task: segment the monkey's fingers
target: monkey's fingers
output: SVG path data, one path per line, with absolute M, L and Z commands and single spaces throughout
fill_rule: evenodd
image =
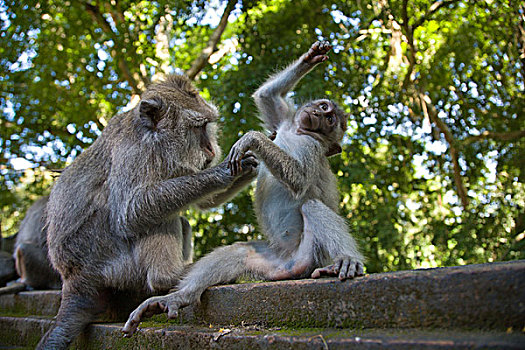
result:
M 316 64 L 324 61 L 328 59 L 327 53 L 332 49 L 332 45 L 327 41 L 316 41 L 311 47 L 304 57 L 304 61 L 311 64 Z
M 347 274 L 351 273 L 351 260 L 347 259 L 343 259 L 341 262 L 341 267 L 339 273 L 338 278 L 342 281 L 350 277 Z M 355 266 L 354 269 L 355 271 Z
M 341 270 L 339 274 L 339 279 L 343 281 L 343 280 L 360 276 L 364 276 L 364 268 L 362 262 L 359 261 L 355 259 L 350 258 L 346 258 L 342 260 L 341 265 Z
M 333 267 L 332 268 L 330 276 L 339 276 L 342 266 L 343 260 L 341 259 L 336 259 L 334 263 L 331 265 L 329 265 Z
M 242 159 L 244 155 L 239 149 L 240 148 L 234 146 L 230 152 L 231 157 L 229 160 L 230 169 L 231 173 L 232 176 L 236 176 L 239 175 L 242 169 Z
M 327 41 L 318 41 L 313 44 L 312 45 L 308 53 L 312 53 L 312 56 L 320 55 L 324 55 L 332 49 L 332 45 Z
M 255 155 L 250 151 L 246 152 L 246 153 L 241 161 L 242 168 L 244 172 L 253 170 L 254 169 L 258 167 L 259 162 Z
M 237 156 L 235 151 L 233 155 L 232 154 L 232 158 L 230 161 L 230 167 L 231 175 L 233 176 L 237 176 L 239 172 L 239 165 L 240 161 Z
M 155 297 L 146 300 L 137 307 L 130 315 L 127 321 L 121 331 L 123 332 L 125 337 L 130 337 L 134 334 L 143 318 L 147 318 L 152 316 L 156 314 L 162 313 L 166 311 L 166 306 L 162 297 Z
M 364 267 L 362 262 L 357 262 L 356 272 L 356 276 L 364 276 Z
M 312 64 L 316 64 L 327 60 L 328 58 L 328 56 L 324 55 L 320 55 L 312 58 L 311 61 Z
M 324 42 L 320 42 L 319 47 L 318 45 L 317 52 L 320 54 L 325 54 L 330 51 L 333 47 L 328 41 L 322 41 Z
M 174 319 L 178 317 L 178 313 L 179 307 L 178 305 L 170 305 L 168 308 L 168 319 Z
M 341 264 L 341 270 L 339 274 L 339 279 L 342 281 L 349 278 L 353 278 L 355 276 L 356 272 L 356 266 L 357 262 L 353 260 L 349 259 L 344 259 Z
M 313 273 L 311 274 L 311 278 L 315 278 L 313 279 L 319 278 L 322 276 L 333 276 L 337 275 L 335 272 L 335 265 L 333 264 L 322 268 L 319 268 L 315 269 Z
M 235 166 L 234 155 L 235 149 L 232 148 L 232 149 L 228 155 L 228 156 L 226 159 L 227 163 L 227 167 L 230 171 L 231 176 L 235 176 Z

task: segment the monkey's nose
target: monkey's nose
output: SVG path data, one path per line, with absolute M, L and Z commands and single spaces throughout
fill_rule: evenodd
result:
M 212 146 L 209 144 L 204 148 L 205 156 L 205 163 L 206 167 L 213 161 L 216 155 L 215 151 L 214 151 Z

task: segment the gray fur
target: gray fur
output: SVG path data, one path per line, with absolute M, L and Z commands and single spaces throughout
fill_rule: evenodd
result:
M 206 288 L 213 285 L 233 281 L 244 274 L 258 279 L 275 280 L 295 278 L 318 277 L 324 274 L 337 276 L 341 279 L 352 278 L 363 274 L 363 258 L 342 217 L 337 214 L 339 201 L 336 179 L 330 168 L 327 155 L 337 151 L 346 127 L 347 117 L 332 101 L 321 99 L 304 105 L 296 112 L 291 101 L 284 100 L 287 92 L 308 72 L 318 63 L 326 59 L 325 53 L 332 47 L 325 43 L 315 43 L 309 51 L 293 64 L 267 81 L 254 95 L 255 100 L 262 118 L 269 130 L 278 132 L 273 142 L 260 132 L 251 131 L 245 134 L 232 148 L 228 157 L 230 168 L 234 174 L 241 169 L 241 160 L 250 152 L 263 162 L 259 167 L 255 197 L 255 207 L 258 221 L 267 241 L 238 242 L 232 245 L 218 248 L 195 263 L 177 287 L 177 291 L 166 296 L 154 297 L 143 302 L 130 316 L 122 331 L 127 335 L 132 335 L 142 318 L 156 313 L 167 312 L 170 318 L 175 317 L 180 308 L 198 301 Z
M 18 281 L 10 283 L 7 287 L 0 288 L 0 294 L 10 294 L 25 290 L 40 289 L 61 289 L 61 278 L 57 271 L 52 267 L 48 257 L 48 251 L 45 224 L 45 213 L 48 197 L 46 196 L 36 201 L 27 211 L 25 216 L 20 224 L 19 231 L 16 237 L 13 254 L 14 266 L 19 277 Z
M 164 81 L 153 85 L 142 95 L 140 104 L 130 111 L 113 117 L 97 140 L 65 169 L 52 190 L 48 204 L 47 237 L 51 262 L 63 278 L 62 301 L 55 325 L 41 341 L 38 349 L 64 349 L 93 318 L 95 314 L 106 309 L 109 292 L 131 290 L 146 295 L 165 291 L 174 286 L 181 276 L 184 266 L 191 261 L 191 230 L 188 221 L 180 216 L 190 205 L 217 204 L 223 199 L 232 196 L 255 176 L 256 161 L 252 157 L 243 161 L 243 174 L 232 176 L 225 162 L 209 169 L 221 155 L 216 138 L 217 109 L 198 95 L 187 78 L 180 76 L 170 76 Z
M 20 281 L 30 289 L 58 289 L 62 286 L 59 274 L 53 268 L 49 260 L 47 252 L 46 231 L 44 227 L 45 219 L 45 211 L 48 200 L 47 196 L 39 199 L 28 209 L 25 216 L 20 225 L 19 231 L 17 236 L 13 255 L 17 272 L 20 277 Z

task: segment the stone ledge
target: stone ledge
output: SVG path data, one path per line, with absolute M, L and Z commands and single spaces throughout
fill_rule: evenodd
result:
M 280 282 L 220 286 L 211 288 L 203 295 L 201 305 L 188 310 L 183 316 L 191 323 L 216 324 L 240 324 L 253 323 L 268 326 L 362 328 L 433 328 L 496 329 L 504 330 L 510 327 L 521 330 L 525 325 L 525 261 L 509 262 L 374 274 L 353 280 L 343 282 L 333 279 L 286 281 Z
M 172 349 L 176 348 L 187 349 L 280 349 L 284 348 L 293 349 L 400 349 L 522 349 L 525 342 L 525 335 L 518 332 L 510 333 L 495 331 L 445 331 L 441 330 L 393 329 L 360 330 L 344 329 L 308 329 L 304 330 L 280 329 L 261 329 L 254 327 L 231 327 L 227 328 L 175 325 L 173 320 L 159 325 L 163 327 L 146 327 L 129 339 L 123 338 L 120 330 L 123 324 L 92 324 L 72 346 L 71 349 Z M 52 320 L 37 318 L 0 317 L 0 348 L 17 346 L 34 347 L 45 332 L 52 325 Z
M 241 284 L 211 287 L 203 295 L 201 305 L 184 309 L 182 316 L 184 322 L 190 324 L 238 325 L 255 324 L 268 327 L 287 327 L 390 328 L 492 329 L 496 330 L 521 329 L 525 326 L 525 261 L 509 262 L 374 274 L 353 280 L 341 282 L 335 279 L 305 280 Z M 58 310 L 60 291 L 37 291 L 0 296 L 0 307 L 3 315 L 43 315 L 54 316 Z M 123 300 L 118 307 L 119 315 L 112 314 L 113 320 L 124 320 L 128 311 L 136 305 L 136 301 L 127 306 Z

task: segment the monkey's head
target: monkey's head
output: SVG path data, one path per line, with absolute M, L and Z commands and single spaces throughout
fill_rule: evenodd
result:
M 141 125 L 145 128 L 147 133 L 152 134 L 155 141 L 162 142 L 164 147 L 172 148 L 174 153 L 171 157 L 179 157 L 181 162 L 195 167 L 201 170 L 214 164 L 220 157 L 221 150 L 217 142 L 217 122 L 219 115 L 216 107 L 202 98 L 197 90 L 185 76 L 171 75 L 162 81 L 151 85 L 141 97 L 141 101 L 137 107 L 137 112 Z
M 348 115 L 333 102 L 327 99 L 320 99 L 307 103 L 299 108 L 294 118 L 297 128 L 297 133 L 300 134 L 312 136 L 327 147 L 326 156 L 331 156 L 340 153 L 342 150 L 340 144 L 347 126 Z

